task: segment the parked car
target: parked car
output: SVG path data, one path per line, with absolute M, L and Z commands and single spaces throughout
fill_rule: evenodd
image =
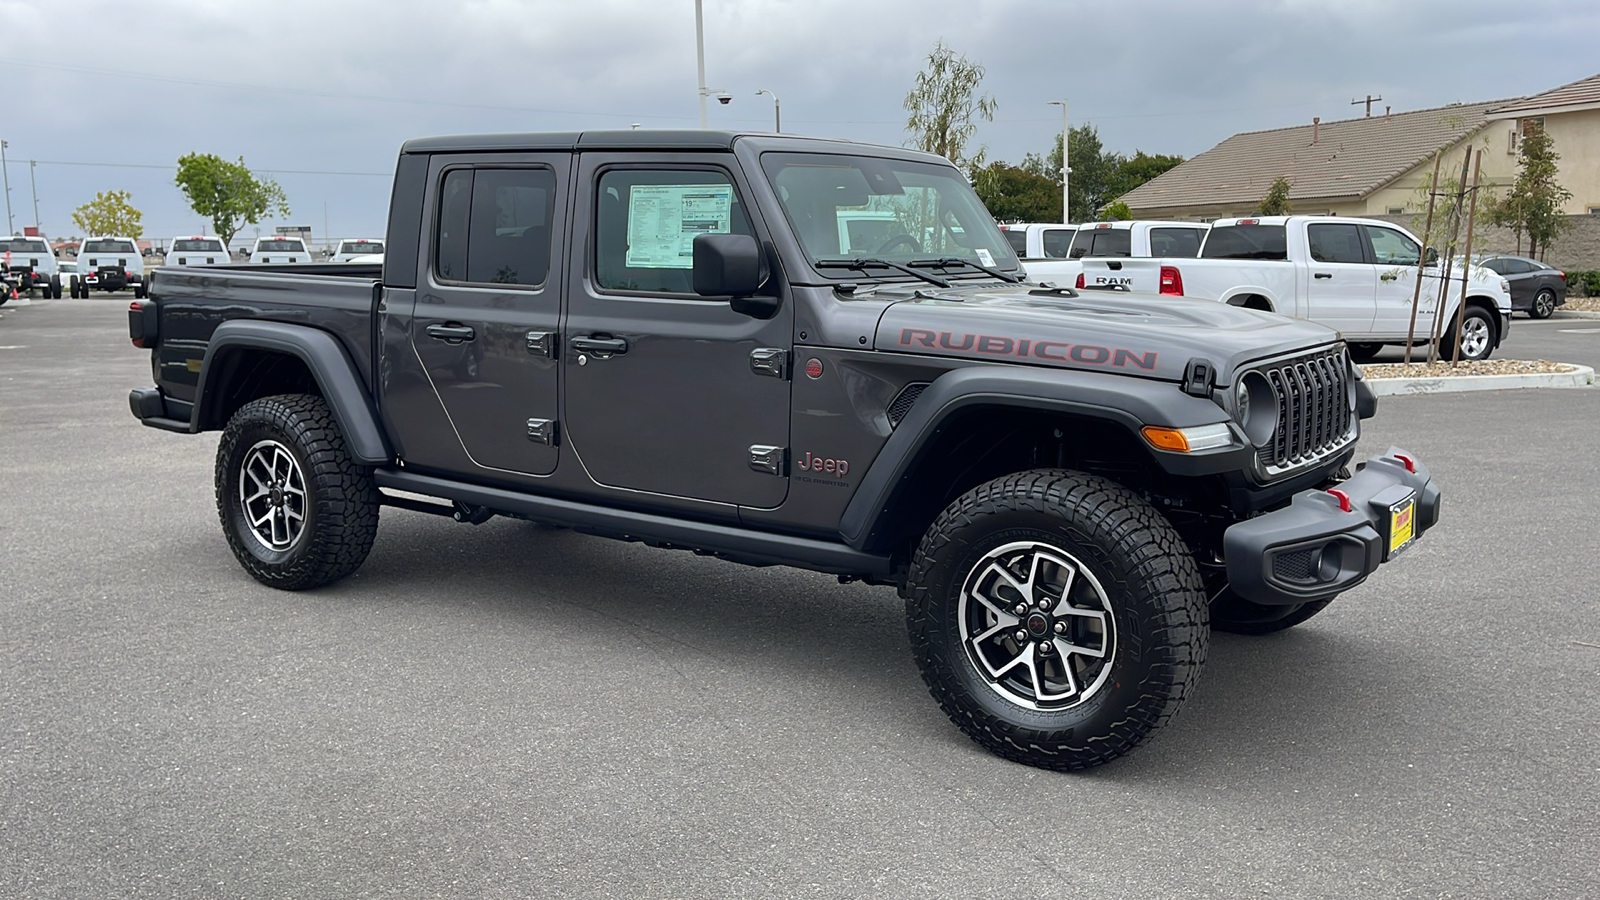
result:
M 45 239 L 33 236 L 13 235 L 0 238 L 0 263 L 9 273 L 7 280 L 20 292 L 42 292 L 45 298 L 61 298 L 62 284 L 56 259 Z
M 276 235 L 259 237 L 255 242 L 248 261 L 253 264 L 288 263 L 311 263 L 313 258 L 300 237 Z
M 1535 320 L 1549 318 L 1557 307 L 1564 305 L 1567 291 L 1566 273 L 1540 261 L 1525 257 L 1506 255 L 1484 257 L 1476 264 L 1502 275 L 1509 284 L 1513 311 L 1526 313 Z
M 212 456 L 219 523 L 236 560 L 256 580 L 280 590 L 311 590 L 353 573 L 372 549 L 383 504 L 475 524 L 500 514 L 757 565 L 789 565 L 899 588 L 906 605 L 910 647 L 939 706 L 977 743 L 1013 761 L 1062 770 L 1098 765 L 1137 747 L 1176 713 L 1198 677 L 1213 629 L 1265 635 L 1306 621 L 1407 548 L 1438 521 L 1440 490 L 1416 456 L 1393 446 L 1350 473 L 1362 424 L 1378 406 L 1335 331 L 1311 322 L 1178 298 L 1031 285 L 961 170 L 933 153 L 782 135 L 625 131 L 429 138 L 405 143 L 396 170 L 383 270 L 345 264 L 162 271 L 152 298 L 129 311 L 129 339 L 152 354 L 153 385 L 129 393 L 130 411 L 147 425 L 180 433 L 223 432 Z M 878 202 L 897 211 L 876 255 L 857 255 L 837 226 Z M 151 567 L 192 548 L 146 541 L 140 558 Z
M 145 265 L 135 240 L 129 237 L 96 237 L 85 239 L 80 245 L 77 257 L 80 269 L 77 296 L 87 298 L 93 290 L 109 292 L 132 288 L 137 299 L 146 296 Z
M 1071 224 L 1049 223 L 1009 223 L 999 225 L 1000 230 L 1024 264 L 1034 260 L 1068 258 L 1072 241 L 1080 226 Z
M 1116 288 L 1206 299 L 1308 319 L 1341 331 L 1357 360 L 1372 358 L 1386 345 L 1406 341 L 1414 295 L 1419 301 L 1414 333 L 1427 342 L 1439 302 L 1441 267 L 1431 261 L 1425 268 L 1419 297 L 1415 289 L 1421 243 L 1404 228 L 1380 220 L 1318 216 L 1274 216 L 1223 219 L 1213 222 L 1197 258 L 1084 259 L 1084 274 L 1088 288 Z M 1511 304 L 1507 280 L 1484 268 L 1474 268 L 1466 272 L 1466 305 L 1458 342 L 1463 359 L 1485 359 L 1502 343 L 1510 322 Z M 1453 329 L 1463 276 L 1459 268 L 1452 273 L 1443 306 L 1445 327 Z
M 337 248 L 328 261 L 335 263 L 351 262 L 358 256 L 380 255 L 384 253 L 384 243 L 381 239 L 365 238 L 361 239 L 345 239 L 340 242 Z
M 169 249 L 165 256 L 165 266 L 203 266 L 228 264 L 231 260 L 220 238 L 212 236 L 199 235 L 173 238 Z
M 1077 227 L 1065 259 L 1029 260 L 1023 263 L 1030 278 L 1060 284 L 1074 284 L 1082 288 L 1083 259 L 1091 257 L 1122 258 L 1167 257 L 1194 257 L 1209 227 L 1206 223 L 1174 221 L 1125 220 L 1112 222 L 1087 223 Z

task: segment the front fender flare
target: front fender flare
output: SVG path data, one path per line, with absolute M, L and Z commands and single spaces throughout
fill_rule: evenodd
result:
M 840 536 L 856 550 L 868 546 L 885 525 L 885 518 L 901 491 L 913 489 L 909 476 L 924 449 L 956 413 L 983 406 L 1059 412 L 1116 422 L 1136 435 L 1145 424 L 1180 428 L 1231 421 L 1224 410 L 1210 400 L 1183 394 L 1177 384 L 1107 373 L 1015 367 L 973 367 L 951 370 L 934 380 L 920 396 L 869 467 L 840 520 Z M 1248 470 L 1250 449 L 1242 445 L 1199 453 L 1181 453 L 1151 449 L 1151 455 L 1168 473 L 1189 476 Z
M 327 332 L 307 326 L 256 320 L 230 320 L 219 325 L 211 336 L 198 378 L 195 403 L 191 415 L 191 431 L 203 431 L 217 403 L 207 389 L 216 361 L 234 349 L 266 350 L 296 357 L 307 366 L 343 431 L 352 458 L 365 465 L 381 465 L 391 461 L 393 457 L 378 421 L 375 407 L 350 357 L 334 336 Z

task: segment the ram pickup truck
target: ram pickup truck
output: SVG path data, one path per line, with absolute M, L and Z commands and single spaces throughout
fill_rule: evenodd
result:
M 61 299 L 62 281 L 57 260 L 45 238 L 25 235 L 0 236 L 0 276 L 17 290 L 30 293 L 41 292 L 45 298 Z
M 1068 258 L 1073 238 L 1080 226 L 1072 224 L 1042 223 L 1007 223 L 998 225 L 1014 251 L 1026 264 L 1033 260 L 1062 259 Z
M 787 565 L 898 588 L 906 603 L 911 646 L 930 692 L 958 727 L 991 752 L 1032 765 L 1068 770 L 1098 764 L 1138 746 L 1175 714 L 1197 680 L 1212 629 L 1265 634 L 1303 622 L 1407 548 L 1437 522 L 1441 493 L 1420 459 L 1394 447 L 1347 471 L 1374 399 L 1335 332 L 1312 323 L 1225 305 L 1033 285 L 960 171 L 942 158 L 908 150 L 802 137 L 694 131 L 597 132 L 429 138 L 406 142 L 398 159 L 383 263 L 157 270 L 152 295 L 129 310 L 130 338 L 150 353 L 154 385 L 130 392 L 131 412 L 146 425 L 181 433 L 221 431 L 215 462 L 216 511 L 233 554 L 250 576 L 276 589 L 312 589 L 350 574 L 367 558 L 384 506 L 447 516 L 467 524 L 507 516 L 757 565 Z M 871 256 L 850 253 L 839 211 L 886 210 L 903 226 Z
M 1024 264 L 1030 278 L 1060 284 L 1074 284 L 1082 288 L 1083 259 L 1093 257 L 1126 258 L 1161 257 L 1191 257 L 1197 254 L 1209 226 L 1203 223 L 1191 222 L 1136 220 L 1085 224 L 1078 227 L 1064 259 L 1025 260 Z
M 1421 242 L 1403 228 L 1380 220 L 1317 216 L 1280 216 L 1224 219 L 1213 222 L 1196 259 L 1161 258 L 1120 260 L 1086 259 L 1081 286 L 1187 296 L 1280 313 L 1317 322 L 1341 332 L 1358 362 L 1375 356 L 1384 345 L 1403 343 L 1411 332 L 1424 344 L 1430 340 L 1443 274 L 1429 251 L 1414 327 L 1411 320 Z M 1508 283 L 1499 274 L 1474 266 L 1464 276 L 1458 268 L 1452 273 L 1444 304 L 1444 346 L 1458 345 L 1462 359 L 1485 359 L 1502 343 L 1510 324 L 1511 302 Z M 1467 285 L 1460 335 L 1454 335 L 1463 279 Z

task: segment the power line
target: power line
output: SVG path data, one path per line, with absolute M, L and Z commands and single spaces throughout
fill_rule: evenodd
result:
M 35 160 L 38 164 L 63 166 L 152 169 L 173 171 L 177 168 L 175 164 L 160 165 L 150 164 L 74 161 Z M 340 176 L 364 176 L 392 178 L 393 172 L 365 172 L 304 170 L 258 167 L 253 167 L 252 171 L 267 174 L 282 174 Z

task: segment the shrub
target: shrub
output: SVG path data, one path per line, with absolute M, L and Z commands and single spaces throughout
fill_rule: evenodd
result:
M 1589 297 L 1600 297 L 1600 271 L 1567 271 L 1567 280 L 1570 293 L 1576 296 Z

